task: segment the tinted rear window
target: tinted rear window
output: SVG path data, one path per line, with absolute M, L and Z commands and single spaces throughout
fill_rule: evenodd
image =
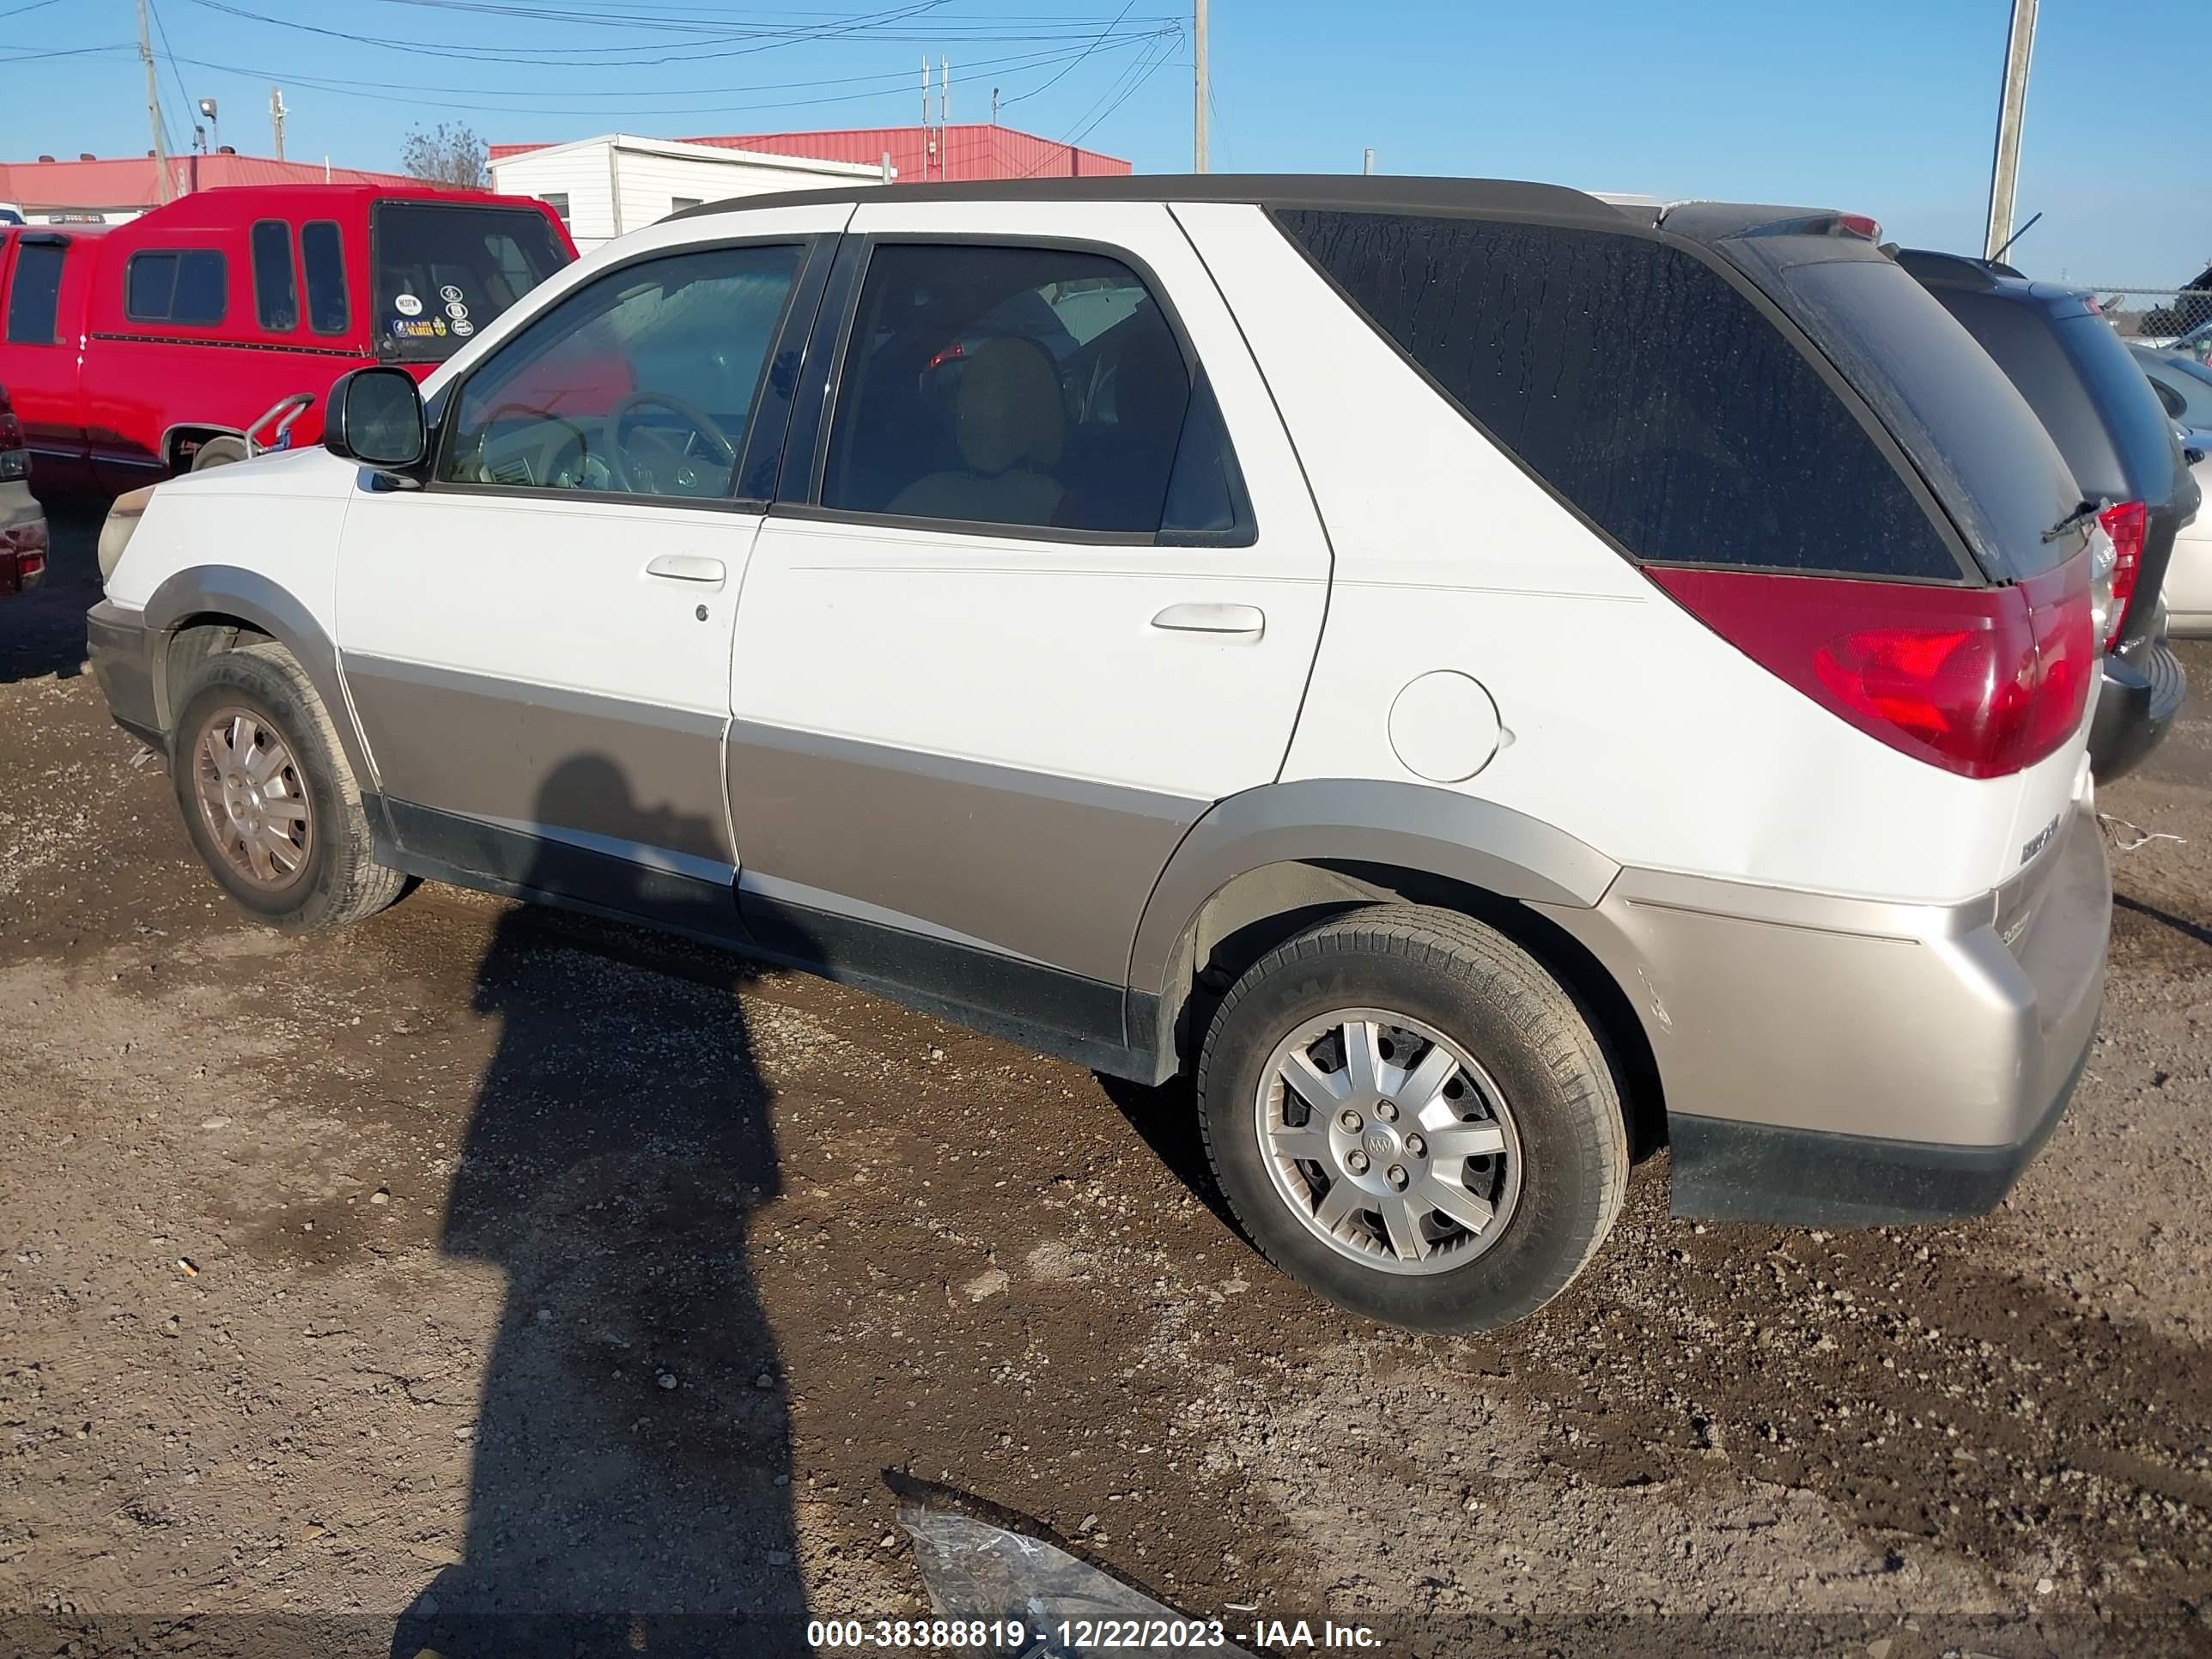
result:
M 129 320 L 210 326 L 222 323 L 227 311 L 227 273 L 224 255 L 213 250 L 148 251 L 132 255 L 127 266 L 125 313 Z
M 314 333 L 343 334 L 349 324 L 341 228 L 335 222 L 316 221 L 303 226 L 300 233 L 300 247 L 306 283 L 309 325 Z
M 257 321 L 264 331 L 289 333 L 298 326 L 299 313 L 290 226 L 284 221 L 268 220 L 256 222 L 250 234 Z
M 569 262 L 548 220 L 535 210 L 386 201 L 376 205 L 373 239 L 375 268 L 373 325 L 380 355 L 407 361 L 437 361 L 451 356 L 528 290 Z
M 18 243 L 8 304 L 7 339 L 14 343 L 54 344 L 59 284 L 66 247 L 21 241 Z
M 1278 215 L 1285 229 L 1391 340 L 1498 443 L 1635 556 L 1646 562 L 1956 580 L 1960 565 L 1895 467 L 1802 353 L 1736 288 L 1687 252 L 1647 239 L 1595 230 L 1409 216 L 1297 210 Z
M 1794 315 L 1869 400 L 1960 526 L 1984 569 L 1997 579 L 2026 577 L 2062 562 L 2079 544 L 2071 538 L 2045 543 L 2043 533 L 2080 504 L 2082 491 L 2037 415 L 1990 357 L 1906 270 L 1874 253 L 1788 264 L 1785 238 L 1770 250 L 1747 238 L 1728 250 L 1749 263 L 1769 262 Z
M 2143 374 L 2115 331 L 2100 315 L 2081 315 L 2058 319 L 2056 327 L 2069 356 L 2081 371 L 2130 478 L 2131 494 L 2155 502 L 2168 499 L 2179 464 L 2178 446 L 2168 419 Z

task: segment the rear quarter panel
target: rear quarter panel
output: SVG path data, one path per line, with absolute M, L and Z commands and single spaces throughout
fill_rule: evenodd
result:
M 1619 863 L 1844 895 L 1942 903 L 1989 891 L 2020 866 L 2022 824 L 2072 791 L 2081 763 L 2076 744 L 2026 775 L 1973 781 L 1910 758 L 1851 727 L 1759 666 L 1682 611 L 1474 428 L 1350 308 L 1255 209 L 1204 204 L 1176 209 L 1245 328 L 1289 426 L 1328 529 L 1336 562 L 1328 623 L 1284 778 L 1413 777 L 1391 743 L 1392 705 L 1414 677 L 1440 668 L 1473 676 L 1488 692 L 1505 735 L 1493 759 L 1455 787 L 1561 828 Z

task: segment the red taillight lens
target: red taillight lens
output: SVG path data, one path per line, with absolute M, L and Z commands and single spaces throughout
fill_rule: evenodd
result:
M 2099 521 L 2112 540 L 2117 557 L 2112 577 L 2112 612 L 2109 631 L 2100 647 L 2110 651 L 2124 628 L 2131 599 L 2138 580 L 2147 532 L 2148 514 L 2146 502 L 2129 501 L 2108 507 L 2098 514 Z
M 1857 727 L 1900 751 L 1971 778 L 2001 776 L 2033 764 L 2062 747 L 2080 726 L 2096 663 L 2086 553 L 2054 572 L 2007 588 L 1954 589 L 1825 578 L 1650 568 L 1645 573 L 1698 619 L 1753 659 Z

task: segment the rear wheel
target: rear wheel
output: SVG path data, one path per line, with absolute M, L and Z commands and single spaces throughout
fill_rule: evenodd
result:
M 1254 1243 L 1283 1269 L 1340 1305 L 1385 1322 L 1437 1332 L 1495 1328 L 1535 1311 L 1575 1278 L 1609 1231 L 1625 1193 L 1628 1154 L 1625 1118 L 1604 1048 L 1570 994 L 1504 936 L 1455 912 L 1391 906 L 1350 913 L 1294 938 L 1247 971 L 1228 994 L 1210 1030 L 1199 1071 L 1200 1104 L 1210 1158 L 1224 1194 Z
M 374 862 L 360 796 L 323 703 L 296 660 L 281 645 L 265 641 L 209 657 L 187 684 L 174 730 L 170 773 L 189 836 L 215 878 L 236 902 L 259 919 L 290 932 L 323 932 L 380 910 L 399 896 L 405 878 Z

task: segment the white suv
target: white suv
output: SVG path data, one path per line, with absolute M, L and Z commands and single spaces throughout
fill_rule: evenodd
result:
M 1556 1296 L 1595 1252 L 1621 1203 L 1634 1129 L 1668 1136 L 1677 1212 L 1832 1225 L 1954 1217 L 1993 1206 L 2064 1108 L 2097 1019 L 2110 894 L 2083 758 L 2106 544 L 2051 444 L 2001 373 L 1854 217 L 1776 208 L 1613 206 L 1564 189 L 1480 181 L 1221 178 L 1060 180 L 809 193 L 689 210 L 549 280 L 417 388 L 403 370 L 362 369 L 332 391 L 326 446 L 179 478 L 121 509 L 91 641 L 117 719 L 167 751 L 191 838 L 246 909 L 285 928 L 328 928 L 388 904 L 414 875 L 646 920 L 819 971 L 1145 1084 L 1192 1072 L 1218 1180 L 1257 1246 L 1315 1290 L 1373 1317 L 1429 1330 L 1495 1327 Z

